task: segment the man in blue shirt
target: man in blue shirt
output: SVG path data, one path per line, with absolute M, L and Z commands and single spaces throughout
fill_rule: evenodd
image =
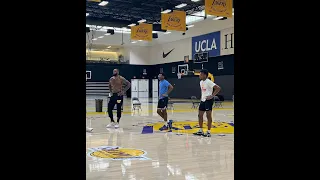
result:
M 158 76 L 159 81 L 160 79 L 159 86 L 159 99 L 157 109 L 157 113 L 164 119 L 165 123 L 164 126 L 159 130 L 166 130 L 168 129 L 167 114 L 166 107 L 167 109 L 168 99 L 168 94 L 173 90 L 173 86 L 166 80 L 165 81 L 165 77 L 164 73 L 160 73 Z

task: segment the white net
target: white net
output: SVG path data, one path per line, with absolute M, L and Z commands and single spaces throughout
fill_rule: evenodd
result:
M 177 73 L 178 80 L 179 79 L 181 79 L 182 74 L 181 73 Z

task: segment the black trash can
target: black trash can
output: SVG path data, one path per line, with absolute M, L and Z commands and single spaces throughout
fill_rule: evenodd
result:
M 95 99 L 95 102 L 96 112 L 102 112 L 103 106 L 103 99 Z

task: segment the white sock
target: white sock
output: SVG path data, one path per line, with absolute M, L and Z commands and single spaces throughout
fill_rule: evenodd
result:
M 168 126 L 168 122 L 166 121 L 165 120 L 165 125 Z
M 203 132 L 202 128 L 199 128 L 199 132 Z
M 210 133 L 210 130 L 207 130 L 208 133 Z

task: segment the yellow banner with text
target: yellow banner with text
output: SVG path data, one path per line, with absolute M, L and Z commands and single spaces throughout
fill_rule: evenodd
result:
M 225 17 L 232 17 L 232 0 L 205 0 L 205 12 L 207 15 L 211 15 Z
M 88 0 L 86 1 L 93 2 L 101 2 L 101 0 Z
M 132 26 L 131 29 L 131 40 L 137 40 L 152 41 L 152 32 L 153 28 L 152 24 L 149 24 L 144 23 L 140 24 L 136 26 Z
M 162 13 L 161 16 L 161 29 L 164 30 L 168 30 L 181 31 L 185 32 L 186 30 L 186 12 L 184 11 L 179 11 L 175 10 L 171 13 Z

